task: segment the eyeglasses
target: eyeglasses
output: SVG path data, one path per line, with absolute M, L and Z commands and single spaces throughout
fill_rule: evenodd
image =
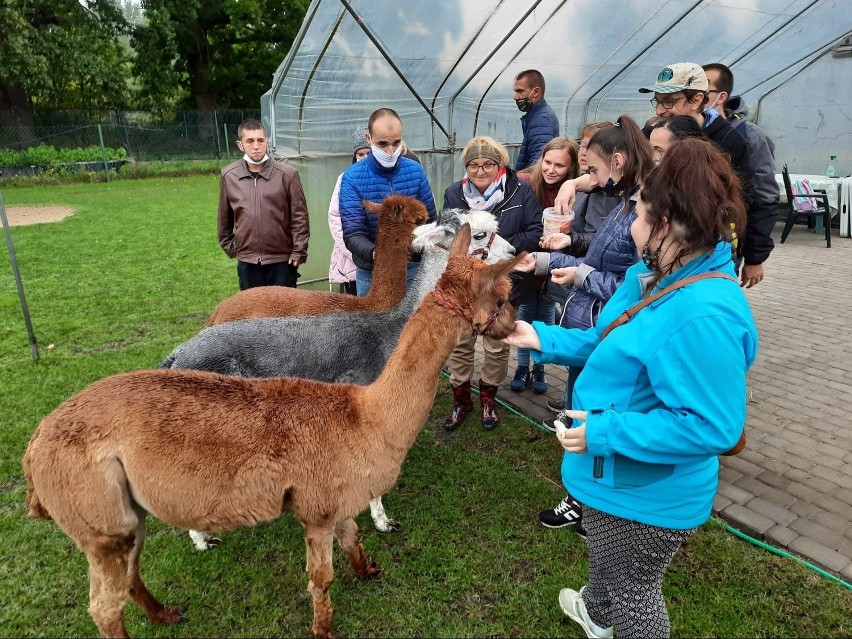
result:
M 687 97 L 683 95 L 679 97 L 674 99 L 669 98 L 667 99 L 659 100 L 655 97 L 650 99 L 650 104 L 656 109 L 657 105 L 662 105 L 666 109 L 670 109 L 674 107 L 679 101 Z
M 481 172 L 486 174 L 494 171 L 498 166 L 498 164 L 492 162 L 488 162 L 483 164 L 478 164 L 474 162 L 469 162 L 466 166 L 467 171 L 472 174 L 476 174 Z

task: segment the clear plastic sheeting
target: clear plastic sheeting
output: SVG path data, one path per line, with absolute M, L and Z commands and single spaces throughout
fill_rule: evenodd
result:
M 778 158 L 803 172 L 821 172 L 829 153 L 837 155 L 841 173 L 852 171 L 849 108 L 852 103 L 852 57 L 833 57 L 830 49 L 852 31 L 852 7 L 847 0 L 473 0 L 461 2 L 449 0 L 313 0 L 296 43 L 275 74 L 270 91 L 263 97 L 262 109 L 278 155 L 287 157 L 350 152 L 351 131 L 379 106 L 393 107 L 403 117 L 405 141 L 415 150 L 457 150 L 475 135 L 488 134 L 511 146 L 521 143 L 520 115 L 511 97 L 514 75 L 527 68 L 538 68 L 546 78 L 546 99 L 559 116 L 563 133 L 574 136 L 585 122 L 631 114 L 641 123 L 654 114 L 647 95 L 638 93 L 639 86 L 652 83 L 665 64 L 684 61 L 726 63 L 735 74 L 735 94 L 743 94 L 752 116 L 776 140 Z
M 524 69 L 539 69 L 546 79 L 546 99 L 559 117 L 562 134 L 576 137 L 583 123 L 631 114 L 641 125 L 655 113 L 647 95 L 637 90 L 653 83 L 662 68 L 674 62 L 725 63 L 735 74 L 734 94 L 743 95 L 751 119 L 761 125 L 775 142 L 777 167 L 786 162 L 793 173 L 823 174 L 833 154 L 838 177 L 852 174 L 852 57 L 837 46 L 852 32 L 852 2 L 843 0 L 313 0 L 293 47 L 277 70 L 260 106 L 276 155 L 297 167 L 305 185 L 311 218 L 311 259 L 302 269 L 305 279 L 325 277 L 331 245 L 325 215 L 337 175 L 349 165 L 352 153 L 351 132 L 379 107 L 392 107 L 402 116 L 404 141 L 420 156 L 440 208 L 445 188 L 463 175 L 458 151 L 475 135 L 489 135 L 506 144 L 513 157 L 521 140 L 520 113 L 513 102 L 513 78 Z

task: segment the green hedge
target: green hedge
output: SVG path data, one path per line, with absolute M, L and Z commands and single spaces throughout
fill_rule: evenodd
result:
M 79 162 L 103 161 L 103 154 L 100 146 L 92 146 L 84 148 L 66 148 L 58 149 L 45 144 L 41 144 L 22 151 L 18 151 L 10 149 L 0 149 L 0 166 L 14 167 L 27 166 L 54 166 Z M 127 156 L 126 150 L 122 148 L 106 148 L 107 160 L 124 160 Z

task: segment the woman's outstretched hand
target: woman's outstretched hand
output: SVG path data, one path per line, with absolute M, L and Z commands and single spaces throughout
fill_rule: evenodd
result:
M 560 250 L 569 247 L 571 244 L 571 236 L 563 233 L 553 233 L 542 237 L 539 242 L 539 245 L 543 248 L 550 250 Z
M 515 327 L 513 331 L 502 340 L 512 346 L 537 350 L 541 350 L 541 344 L 537 333 L 529 323 L 520 320 L 515 322 Z
M 535 269 L 536 259 L 534 253 L 527 253 L 525 257 L 518 262 L 515 266 L 513 270 L 521 272 L 531 272 Z

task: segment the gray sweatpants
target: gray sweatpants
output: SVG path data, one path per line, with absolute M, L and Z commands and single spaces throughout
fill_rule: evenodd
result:
M 652 526 L 618 517 L 584 506 L 583 511 L 583 523 L 586 529 L 589 558 L 589 582 L 583 593 L 583 600 L 592 621 L 604 628 L 614 626 L 617 639 L 629 639 L 634 637 L 665 638 L 670 636 L 669 618 L 662 592 L 662 580 L 668 565 L 681 545 L 696 532 L 696 528 L 681 530 Z

